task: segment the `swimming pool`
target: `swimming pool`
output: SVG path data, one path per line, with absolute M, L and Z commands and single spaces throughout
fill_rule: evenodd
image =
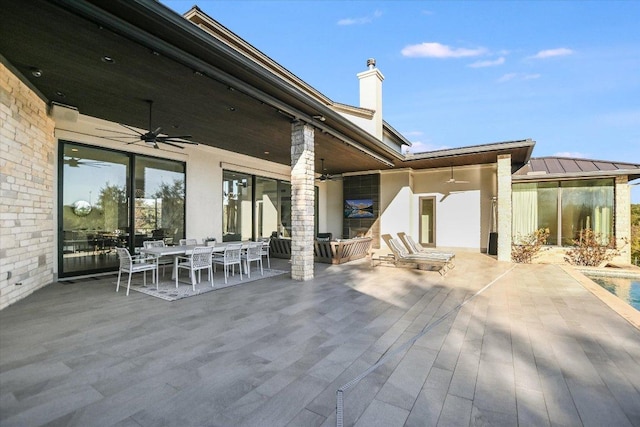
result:
M 603 288 L 629 304 L 637 310 L 640 311 L 640 279 L 635 278 L 619 277 L 590 276 L 590 274 L 589 278 Z

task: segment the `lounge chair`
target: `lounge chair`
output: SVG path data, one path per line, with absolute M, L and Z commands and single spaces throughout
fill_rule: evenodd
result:
M 372 265 L 376 265 L 375 261 L 382 263 L 389 263 L 399 267 L 408 267 L 422 269 L 436 269 L 443 277 L 451 269 L 455 267 L 454 259 L 456 255 L 444 253 L 430 253 L 410 254 L 399 239 L 395 238 L 388 234 L 381 236 L 389 248 L 393 252 L 391 254 L 377 258 L 372 258 Z
M 449 256 L 453 259 L 455 258 L 455 254 L 450 252 L 439 251 L 437 250 L 425 248 L 417 244 L 413 238 L 409 235 L 403 232 L 396 233 L 400 240 L 404 245 L 410 254 L 430 254 L 435 256 L 440 255 L 445 257 Z

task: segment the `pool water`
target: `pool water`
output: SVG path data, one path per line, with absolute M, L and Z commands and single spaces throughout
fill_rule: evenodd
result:
M 591 277 L 589 278 L 605 289 L 629 304 L 636 309 L 640 311 L 640 279 L 623 278 L 615 277 Z

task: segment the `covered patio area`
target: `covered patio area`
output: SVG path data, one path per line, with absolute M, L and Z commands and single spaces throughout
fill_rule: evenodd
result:
M 511 265 L 480 254 L 459 252 L 457 266 L 444 278 L 437 273 L 395 268 L 371 267 L 367 259 L 343 265 L 315 264 L 315 279 L 300 283 L 285 274 L 169 303 L 134 291 L 128 297 L 115 291 L 114 276 L 51 284 L 0 312 L 0 425 L 5 426 L 43 425 L 110 426 L 336 426 L 336 391 L 387 355 L 392 357 L 344 394 L 344 425 L 374 426 L 455 425 L 640 425 L 640 331 L 610 309 L 558 265 Z M 427 332 L 410 347 L 394 352 L 421 332 Z M 274 268 L 288 268 L 287 260 L 273 260 Z M 484 288 L 481 293 L 457 310 L 457 306 Z

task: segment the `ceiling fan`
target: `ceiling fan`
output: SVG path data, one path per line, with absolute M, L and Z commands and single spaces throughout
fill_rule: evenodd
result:
M 109 166 L 104 162 L 84 159 L 73 157 L 65 157 L 63 162 L 70 167 L 76 167 L 85 166 L 96 167 Z
M 321 165 L 322 173 L 318 179 L 323 182 L 329 180 L 340 179 L 341 177 L 333 175 L 328 174 L 324 166 L 324 158 L 321 158 Z
M 157 127 L 154 131 L 152 125 L 152 112 L 153 102 L 151 99 L 146 101 L 149 105 L 149 127 L 147 132 L 142 132 L 130 126 L 121 123 L 120 125 L 133 132 L 135 132 L 135 136 L 125 132 L 110 131 L 123 135 L 121 136 L 110 136 L 108 139 L 122 140 L 128 144 L 134 144 L 140 141 L 144 142 L 148 145 L 155 147 L 153 148 L 159 149 L 159 143 L 163 143 L 178 148 L 183 149 L 184 147 L 177 144 L 187 144 L 198 145 L 198 143 L 187 140 L 192 138 L 191 135 L 166 135 L 161 133 L 162 127 Z M 133 141 L 127 142 L 128 139 L 133 139 Z
M 470 182 L 468 181 L 457 180 L 454 178 L 453 171 L 453 165 L 451 165 L 451 173 L 450 178 L 444 183 L 453 184 L 465 184 Z

